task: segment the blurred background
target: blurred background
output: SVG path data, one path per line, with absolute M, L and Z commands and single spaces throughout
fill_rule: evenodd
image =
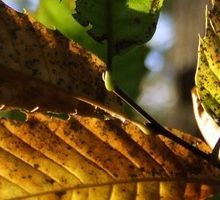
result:
M 139 47 L 125 55 L 114 58 L 114 76 L 121 87 L 147 111 L 163 125 L 180 129 L 193 134 L 199 134 L 194 117 L 190 92 L 193 86 L 197 60 L 198 34 L 204 35 L 205 15 L 205 11 L 207 0 L 165 0 L 165 5 L 161 13 L 155 36 L 143 47 Z M 97 43 L 87 35 L 86 29 L 82 27 L 74 20 L 72 16 L 74 6 L 74 0 L 40 0 L 5 0 L 3 1 L 20 12 L 24 8 L 33 14 L 40 21 L 49 28 L 56 28 L 61 31 L 64 35 L 77 42 L 100 57 L 105 61 L 105 47 Z

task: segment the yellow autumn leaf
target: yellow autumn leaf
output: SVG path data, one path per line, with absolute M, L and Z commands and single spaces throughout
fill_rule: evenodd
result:
M 220 184 L 219 177 L 220 171 L 179 145 L 161 136 L 156 136 L 146 135 L 134 124 L 128 121 L 122 122 L 118 119 L 104 120 L 96 117 L 92 117 L 77 115 L 72 116 L 70 120 L 63 120 L 36 112 L 28 115 L 28 120 L 24 122 L 11 121 L 2 119 L 0 129 L 0 182 L 3 199 L 15 199 L 20 196 L 22 200 L 27 197 L 47 199 L 111 199 L 155 199 L 180 199 L 195 196 L 199 199 L 201 195 L 208 196 L 216 192 L 216 188 Z M 194 143 L 198 148 L 206 152 L 212 151 L 204 142 L 185 133 L 172 129 L 177 136 L 190 143 Z M 13 189 L 14 193 L 7 192 L 9 187 Z M 200 192 L 195 188 L 201 188 Z
M 213 3 L 213 7 L 211 10 L 207 10 L 206 17 L 206 33 L 204 37 L 199 39 L 199 50 L 198 63 L 196 75 L 195 80 L 196 82 L 197 92 L 200 99 L 203 107 L 210 116 L 218 123 L 220 118 L 220 80 L 219 82 L 220 74 L 220 66 L 219 68 L 220 60 L 220 41 L 219 43 L 220 36 L 219 32 L 220 26 L 220 17 L 219 12 L 220 14 L 219 0 L 215 0 Z
M 116 96 L 106 91 L 101 76 L 105 69 L 104 63 L 75 43 L 69 41 L 56 31 L 50 31 L 37 22 L 27 14 L 20 14 L 7 7 L 0 0 L 0 26 L 5 27 L 0 30 L 0 91 L 0 103 L 11 107 L 5 107 L 6 110 L 15 107 L 31 110 L 38 106 L 42 111 L 66 112 L 72 116 L 68 121 L 49 116 L 42 112 L 27 113 L 28 118 L 26 122 L 20 122 L 11 120 L 1 119 L 0 124 L 0 199 L 56 200 L 86 199 L 93 200 L 128 200 L 132 199 L 143 200 L 161 199 L 165 200 L 192 199 L 204 199 L 219 190 L 219 177 L 220 171 L 207 162 L 199 158 L 181 146 L 162 136 L 145 135 L 136 123 L 120 119 L 124 117 L 120 113 L 121 103 Z M 196 146 L 203 151 L 211 153 L 210 149 L 204 142 L 185 133 L 172 129 L 173 133 L 184 140 Z M 107 120 L 103 117 L 108 110 L 113 116 Z

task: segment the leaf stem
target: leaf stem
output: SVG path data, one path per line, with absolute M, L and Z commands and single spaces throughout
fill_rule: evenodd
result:
M 106 26 L 107 34 L 107 71 L 111 72 L 112 70 L 112 66 L 113 50 L 113 37 L 112 39 L 113 33 L 113 28 L 112 11 L 113 11 L 112 8 L 112 0 L 107 0 L 106 2 L 107 12 L 107 16 L 106 14 L 107 20 L 106 19 L 107 23 L 106 24 L 107 28 Z
M 209 154 L 202 151 L 190 144 L 178 137 L 158 123 L 157 121 L 146 112 L 137 104 L 124 92 L 115 84 L 112 84 L 110 86 L 114 85 L 114 87 L 110 87 L 111 91 L 113 88 L 113 92 L 129 105 L 147 121 L 145 125 L 149 124 L 151 129 L 160 134 L 168 138 L 184 147 L 196 155 L 211 163 L 216 167 L 220 168 L 220 161 L 216 159 L 212 159 L 214 154 Z M 107 24 L 106 22 L 107 40 L 107 71 L 109 75 L 109 79 L 111 79 L 111 83 L 113 82 L 112 77 L 110 76 L 112 69 L 113 47 L 113 22 L 112 17 L 113 11 L 112 4 L 112 0 L 107 0 L 106 3 L 106 8 L 107 12 L 106 17 Z M 105 82 L 106 84 L 106 79 Z
M 137 104 L 124 92 L 117 86 L 115 86 L 114 93 L 118 96 L 129 105 L 146 120 L 148 123 L 146 121 L 145 125 L 149 124 L 151 129 L 155 132 L 162 135 L 179 144 L 187 149 L 196 155 L 213 164 L 215 167 L 220 168 L 220 162 L 217 160 L 213 160 L 212 155 L 213 154 L 206 153 L 197 148 L 178 137 L 168 130 L 166 129 L 161 125 L 145 111 Z

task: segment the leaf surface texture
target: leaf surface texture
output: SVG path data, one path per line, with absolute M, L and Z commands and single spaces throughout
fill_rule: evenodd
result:
M 150 40 L 152 36 L 155 31 L 160 9 L 161 9 L 164 0 L 140 0 L 138 1 L 132 0 L 110 1 L 106 0 L 102 1 L 92 0 L 76 0 L 76 12 L 73 16 L 81 25 L 86 26 L 92 25 L 90 29 L 90 26 L 88 32 L 97 42 L 102 42 L 110 37 L 112 38 L 111 41 L 113 55 L 121 54 L 126 52 L 137 45 L 141 45 Z
M 211 11 L 207 11 L 206 35 L 202 38 L 200 38 L 198 64 L 196 76 L 196 81 L 197 91 L 200 98 L 202 102 L 202 104 L 205 109 L 217 123 L 219 123 L 220 115 L 220 58 L 219 54 L 220 50 L 220 37 L 219 30 L 220 28 L 219 1 L 213 1 L 213 7 Z
M 16 106 L 30 110 L 39 107 L 42 109 L 52 111 L 74 113 L 76 108 L 82 105 L 75 98 L 101 106 L 115 110 L 120 110 L 121 102 L 114 96 L 106 91 L 102 79 L 102 74 L 105 69 L 104 63 L 94 55 L 86 51 L 77 44 L 67 39 L 58 32 L 47 29 L 27 14 L 21 14 L 13 10 L 0 1 L 0 26 L 3 27 L 0 32 L 0 39 L 1 43 L 0 50 L 0 93 L 1 91 L 0 103 L 10 106 Z
M 122 122 L 117 119 L 105 120 L 98 118 L 78 115 L 72 116 L 70 120 L 63 120 L 55 118 L 37 112 L 29 115 L 27 122 L 22 122 L 6 120 L 2 119 L 0 129 L 0 182 L 3 198 L 8 199 L 17 197 L 38 195 L 39 198 L 44 198 L 59 199 L 143 199 L 171 199 L 182 198 L 192 194 L 192 190 L 198 198 L 203 193 L 207 196 L 214 193 L 219 182 L 219 171 L 211 166 L 206 162 L 193 155 L 184 148 L 161 136 L 156 136 L 146 135 L 135 125 L 128 121 Z M 171 130 L 177 135 L 188 142 L 192 142 L 203 151 L 210 152 L 208 146 L 200 140 L 189 135 L 176 130 Z M 14 193 L 10 193 L 9 188 L 13 189 Z M 200 193 L 194 188 L 201 188 Z M 173 194 L 178 195 L 173 198 Z
M 39 112 L 27 112 L 27 118 L 25 122 L 4 119 L 0 119 L 0 193 L 2 199 L 58 200 L 83 199 L 113 200 L 146 199 L 204 199 L 219 189 L 219 170 L 214 168 L 208 163 L 193 155 L 184 148 L 161 136 L 146 135 L 138 128 L 137 124 L 124 119 L 113 117 L 120 114 L 121 102 L 112 94 L 106 92 L 101 76 L 106 67 L 99 59 L 76 44 L 64 38 L 60 33 L 46 29 L 27 14 L 20 14 L 7 7 L 0 0 L 0 24 L 3 28 L 0 32 L 0 103 L 8 106 L 3 109 L 9 109 L 16 107 L 29 110 L 39 107 Z M 210 152 L 209 148 L 204 142 L 185 133 L 172 129 L 173 132 L 183 139 L 195 145 L 203 151 Z M 65 112 L 71 115 L 70 120 L 63 120 L 44 113 L 48 111 Z M 104 118 L 107 114 L 105 110 L 111 111 L 112 117 Z

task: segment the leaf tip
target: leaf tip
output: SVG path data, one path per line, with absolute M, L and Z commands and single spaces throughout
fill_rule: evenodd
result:
M 111 75 L 109 71 L 106 71 L 103 75 L 103 77 L 105 84 L 106 89 L 111 92 L 114 91 L 115 85 Z

